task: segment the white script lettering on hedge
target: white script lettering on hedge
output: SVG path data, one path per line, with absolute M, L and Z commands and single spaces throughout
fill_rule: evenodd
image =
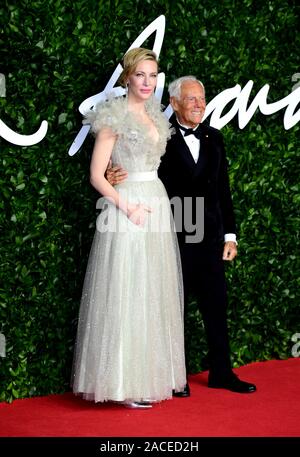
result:
M 30 146 L 38 143 L 43 140 L 47 133 L 48 125 L 47 121 L 42 121 L 39 130 L 33 134 L 29 135 L 22 135 L 17 133 L 11 129 L 0 119 L 0 137 L 4 138 L 7 141 L 13 144 L 21 146 Z
M 300 101 L 300 87 L 297 88 L 281 100 L 268 104 L 267 99 L 270 86 L 267 84 L 261 88 L 248 108 L 247 107 L 253 85 L 253 81 L 249 80 L 242 90 L 240 84 L 225 90 L 208 103 L 205 112 L 203 120 L 207 118 L 212 113 L 210 121 L 210 125 L 218 129 L 220 129 L 230 122 L 235 115 L 238 114 L 238 122 L 240 129 L 243 129 L 248 123 L 258 108 L 262 114 L 267 115 L 273 114 L 286 106 L 287 108 L 284 115 L 284 127 L 287 130 L 294 126 L 300 119 L 300 108 L 295 114 L 295 110 Z M 227 104 L 234 100 L 236 99 L 231 109 L 226 114 L 221 117 L 223 111 Z
M 6 339 L 4 334 L 0 333 L 0 357 L 5 357 L 6 355 Z
M 242 89 L 239 84 L 223 91 L 215 97 L 207 104 L 205 114 L 203 120 L 211 115 L 210 121 L 210 125 L 218 129 L 220 129 L 230 122 L 237 113 L 238 117 L 238 123 L 241 130 L 245 127 L 258 109 L 265 115 L 270 115 L 286 107 L 283 121 L 285 130 L 290 129 L 298 123 L 300 119 L 300 109 L 296 110 L 297 106 L 300 102 L 300 90 L 299 83 L 294 85 L 291 93 L 282 99 L 272 103 L 267 102 L 270 87 L 267 83 L 262 87 L 254 98 L 251 104 L 248 106 L 249 99 L 253 86 L 253 82 L 251 79 Z M 22 135 L 12 130 L 0 119 L 0 136 L 9 142 L 21 146 L 29 146 L 39 143 L 46 136 L 48 127 L 48 122 L 43 120 L 38 131 L 30 135 Z M 119 63 L 103 91 L 84 100 L 79 107 L 79 111 L 84 115 L 88 110 L 93 109 L 96 103 L 106 98 L 108 94 L 119 96 L 124 94 L 124 88 L 115 85 L 123 68 Z M 153 48 L 154 52 L 159 56 L 163 41 L 165 29 L 165 16 L 161 15 L 152 22 L 137 38 L 132 44 L 128 50 L 142 45 L 149 37 L 152 33 L 156 32 Z M 71 146 L 68 152 L 70 156 L 74 155 L 79 149 L 83 143 L 90 129 L 90 125 L 84 125 L 79 132 Z M 158 75 L 158 81 L 155 96 L 161 101 L 164 88 L 165 76 L 163 72 Z M 0 82 L 2 97 L 6 95 L 5 80 L 5 75 L 1 75 Z M 169 118 L 172 113 L 172 109 L 170 105 L 165 109 L 165 115 Z M 226 114 L 222 114 L 227 105 L 234 101 L 233 106 Z M 299 73 L 293 75 L 292 80 L 293 82 L 297 81 Z
M 0 119 L 0 138 L 2 137 L 7 141 L 13 144 L 21 146 L 30 146 L 39 143 L 46 135 L 48 127 L 48 123 L 46 121 L 42 121 L 39 129 L 36 133 L 29 135 L 22 135 L 17 133 L 11 129 Z M 0 97 L 6 97 L 6 79 L 4 74 L 0 73 Z

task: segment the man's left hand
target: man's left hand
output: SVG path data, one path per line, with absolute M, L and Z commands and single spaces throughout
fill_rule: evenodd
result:
M 231 261 L 236 257 L 237 253 L 237 245 L 235 242 L 231 241 L 227 241 L 226 243 L 225 241 L 223 252 L 223 260 L 230 261 Z

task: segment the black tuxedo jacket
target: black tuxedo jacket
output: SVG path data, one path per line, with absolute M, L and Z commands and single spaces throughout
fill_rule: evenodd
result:
M 195 203 L 195 197 L 204 197 L 204 238 L 202 244 L 224 242 L 224 233 L 236 233 L 235 221 L 227 169 L 227 163 L 222 135 L 218 130 L 203 124 L 199 125 L 201 130 L 199 160 L 195 162 L 183 138 L 174 114 L 169 119 L 176 131 L 168 141 L 166 151 L 162 158 L 158 173 L 166 188 L 169 198 L 180 197 L 183 203 L 185 197 L 191 197 Z M 183 225 L 183 231 L 178 233 L 179 244 L 185 243 L 187 233 Z

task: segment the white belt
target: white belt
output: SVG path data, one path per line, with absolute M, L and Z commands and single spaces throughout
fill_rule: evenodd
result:
M 158 176 L 157 171 L 149 171 L 145 172 L 129 172 L 125 182 L 128 181 L 152 181 L 158 179 Z

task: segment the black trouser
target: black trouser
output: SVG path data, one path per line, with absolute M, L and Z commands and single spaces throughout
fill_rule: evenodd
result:
M 229 376 L 232 372 L 231 367 L 229 342 L 228 337 L 226 307 L 227 309 L 227 297 L 224 268 L 224 264 L 222 259 L 223 245 L 187 244 L 180 243 L 183 277 L 185 296 L 185 310 L 187 307 L 188 299 L 191 293 L 196 297 L 203 320 L 206 333 L 209 353 L 209 374 L 211 379 L 220 380 Z

